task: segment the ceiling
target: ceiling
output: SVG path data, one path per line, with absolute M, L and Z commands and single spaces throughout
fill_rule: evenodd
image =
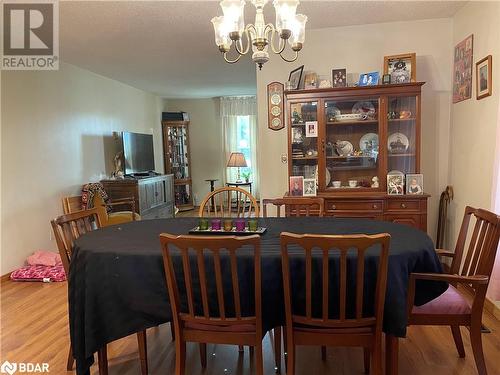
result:
M 217 1 L 60 1 L 60 54 L 63 61 L 167 98 L 192 98 L 254 94 L 256 90 L 256 67 L 247 55 L 236 64 L 230 65 L 224 62 L 215 45 L 212 26 L 210 20 L 213 16 L 222 14 Z M 464 5 L 465 1 L 303 1 L 299 6 L 298 11 L 308 16 L 308 29 L 386 22 L 451 17 Z M 247 22 L 253 22 L 255 11 L 251 5 L 245 7 Z M 265 12 L 268 21 L 274 20 L 274 11 L 272 5 L 266 5 Z

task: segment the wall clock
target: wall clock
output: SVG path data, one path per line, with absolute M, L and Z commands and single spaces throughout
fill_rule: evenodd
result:
M 285 125 L 284 118 L 283 96 L 284 92 L 284 85 L 279 82 L 273 82 L 267 85 L 268 101 L 268 128 L 272 130 L 278 130 L 283 129 Z

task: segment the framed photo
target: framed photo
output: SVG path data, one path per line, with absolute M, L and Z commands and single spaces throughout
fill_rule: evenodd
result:
M 464 100 L 472 98 L 472 72 L 473 50 L 473 35 L 471 35 L 455 46 L 454 55 L 453 98 L 453 103 L 457 103 Z
M 419 195 L 423 194 L 424 190 L 423 181 L 423 174 L 407 174 L 406 177 L 406 194 L 415 195 Z
M 293 90 L 298 90 L 300 87 L 304 65 L 303 65 L 298 68 L 290 72 L 289 78 L 288 80 L 290 83 L 292 91 Z
M 303 196 L 304 180 L 303 176 L 293 176 L 289 178 L 289 192 L 291 196 Z
M 384 74 L 382 78 L 382 84 L 387 85 L 387 84 L 391 84 L 391 75 L 389 74 Z
M 347 85 L 347 77 L 346 70 L 345 68 L 343 69 L 333 69 L 332 72 L 332 83 L 334 88 L 339 87 L 346 87 Z
M 302 127 L 292 127 L 292 143 L 295 144 L 299 144 L 303 142 L 304 140 L 304 135 Z
M 372 72 L 370 73 L 366 73 L 360 74 L 358 85 L 359 86 L 369 86 L 378 85 L 379 77 L 379 72 Z
M 303 196 L 316 196 L 316 179 L 303 179 Z
M 387 175 L 387 193 L 390 195 L 403 195 L 404 193 L 404 175 L 402 174 L 391 174 Z
M 304 89 L 313 89 L 317 88 L 318 81 L 318 77 L 317 73 L 308 71 L 310 72 L 308 72 L 305 73 L 304 82 Z
M 412 82 L 416 82 L 416 53 L 406 53 L 408 54 L 403 54 L 388 56 L 384 56 L 384 75 L 390 75 L 390 83 L 395 84 L 408 83 Z
M 318 137 L 318 122 L 316 121 L 306 121 L 305 123 L 306 137 Z
M 487 97 L 492 95 L 492 57 L 493 56 L 489 55 L 476 63 L 476 96 L 477 100 Z

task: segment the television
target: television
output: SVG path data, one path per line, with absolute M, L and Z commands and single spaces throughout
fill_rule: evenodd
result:
M 122 132 L 122 139 L 124 163 L 124 174 L 129 175 L 153 172 L 155 168 L 154 159 L 153 136 L 150 134 L 144 134 L 128 132 Z

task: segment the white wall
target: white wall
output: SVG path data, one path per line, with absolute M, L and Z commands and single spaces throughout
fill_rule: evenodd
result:
M 191 172 L 195 204 L 199 205 L 203 199 L 210 191 L 210 184 L 204 180 L 209 179 L 219 179 L 215 184 L 216 188 L 222 186 L 223 178 L 226 168 L 226 163 L 223 159 L 223 150 L 222 127 L 219 113 L 220 103 L 219 98 L 209 98 L 207 99 L 169 99 L 164 101 L 164 110 L 174 112 L 183 111 L 188 113 L 190 118 L 189 133 L 191 164 Z
M 451 93 L 452 19 L 436 19 L 429 20 L 366 25 L 312 30 L 308 30 L 304 47 L 298 60 L 292 64 L 284 62 L 277 56 L 273 56 L 257 74 L 257 89 L 259 117 L 259 140 L 261 175 L 261 196 L 268 198 L 280 196 L 287 190 L 287 165 L 281 162 L 281 154 L 287 154 L 287 130 L 272 131 L 267 128 L 267 110 L 266 85 L 273 81 L 286 82 L 290 71 L 301 65 L 305 65 L 305 70 L 311 70 L 331 78 L 331 70 L 335 68 L 347 68 L 348 73 L 357 77 L 360 72 L 383 71 L 383 56 L 409 52 L 417 52 L 417 80 L 428 82 L 423 86 L 422 111 L 422 172 L 424 176 L 426 192 L 432 195 L 429 204 L 428 230 L 434 236 L 439 194 L 448 183 L 449 128 Z
M 2 207 L 1 216 L 2 235 L 1 242 L 1 271 L 2 275 L 22 265 L 26 257 L 38 249 L 57 250 L 55 242 L 51 240 L 50 220 L 62 213 L 61 197 L 79 193 L 82 184 L 98 178 L 100 173 L 111 173 L 113 153 L 107 148 L 112 140 L 112 132 L 126 130 L 154 134 L 156 169 L 162 171 L 160 122 L 161 100 L 153 95 L 62 62 L 59 71 L 2 71 L 1 92 L 2 109 L 1 166 L 2 171 L 1 192 Z
M 473 49 L 473 97 L 468 100 L 453 104 L 450 136 L 451 146 L 450 152 L 451 166 L 450 184 L 454 187 L 454 200 L 450 207 L 452 237 L 456 239 L 463 216 L 464 209 L 467 205 L 495 210 L 494 204 L 495 168 L 499 167 L 495 162 L 495 152 L 499 153 L 500 149 L 495 150 L 499 121 L 500 85 L 498 63 L 500 59 L 500 2 L 470 2 L 455 15 L 453 22 L 453 43 L 456 45 L 471 34 L 474 34 Z M 493 95 L 481 100 L 476 100 L 475 63 L 490 54 L 493 56 Z M 491 283 L 489 292 L 491 297 L 492 288 L 500 282 L 500 256 L 497 256 L 496 269 Z M 495 299 L 500 301 L 500 288 L 496 286 Z

